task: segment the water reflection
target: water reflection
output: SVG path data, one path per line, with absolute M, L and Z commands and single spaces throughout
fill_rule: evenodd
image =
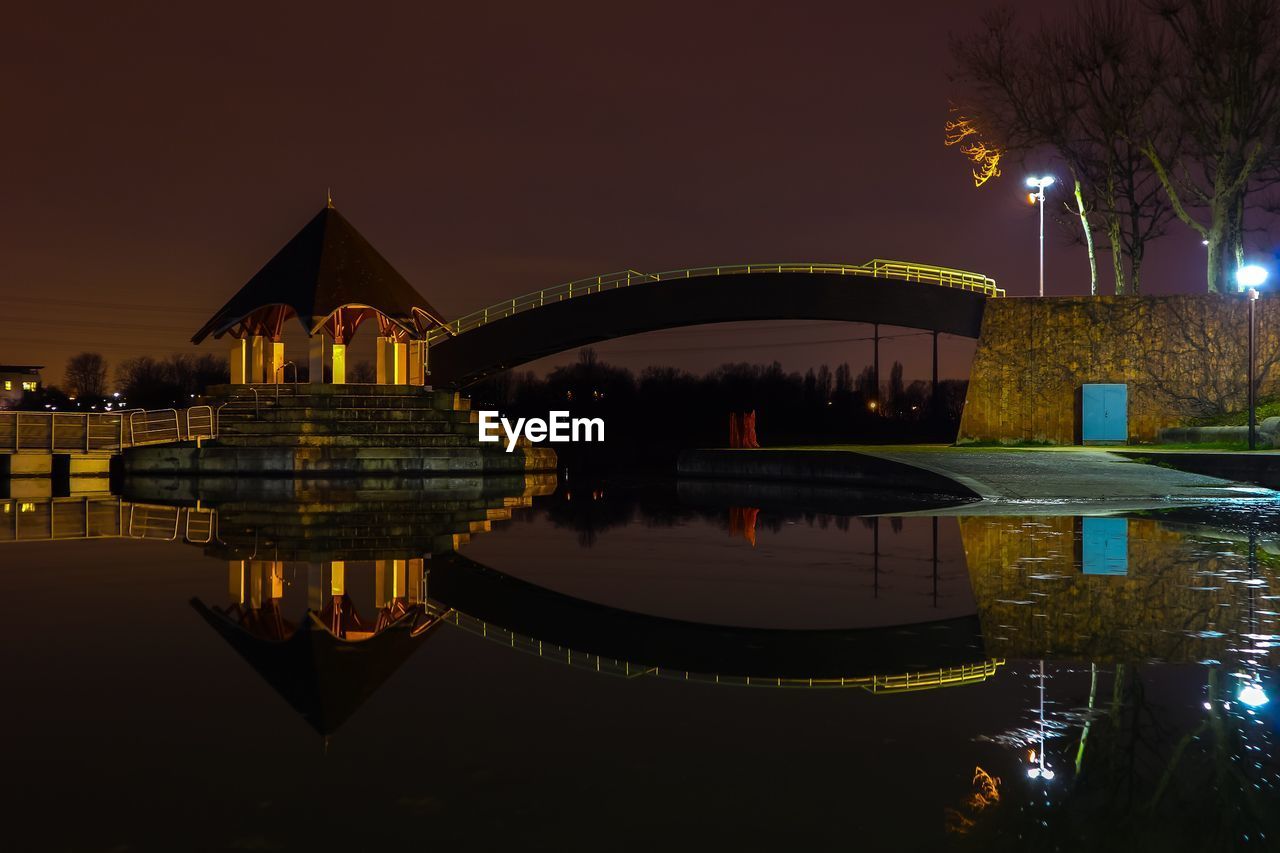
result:
M 706 688 L 729 697 L 731 713 L 756 714 L 728 688 L 806 688 L 795 695 L 868 692 L 912 722 L 911 735 L 929 743 L 928 783 L 913 801 L 892 806 L 924 817 L 943 844 L 980 849 L 1223 849 L 1272 846 L 1276 828 L 1275 689 L 1277 514 L 1262 504 L 1102 517 L 967 514 L 964 508 L 909 500 L 876 514 L 874 497 L 805 491 L 732 493 L 732 486 L 562 489 L 549 480 L 471 480 L 438 484 L 219 484 L 198 493 L 151 483 L 122 498 L 0 500 L 0 541 L 155 540 L 203 553 L 223 592 L 190 599 L 206 626 L 322 737 L 334 735 L 405 671 L 417 651 L 450 635 L 472 637 L 504 654 L 554 663 L 594 679 L 616 678 L 637 695 L 657 682 L 693 682 L 669 697 L 669 711 L 708 703 Z M 871 735 L 868 760 L 888 766 L 902 762 L 901 748 Z M 857 728 L 881 712 L 859 705 L 846 722 Z M 830 706 L 793 705 L 792 726 Z M 890 798 L 870 785 L 857 795 L 886 809 Z M 689 594 L 699 572 L 719 596 Z

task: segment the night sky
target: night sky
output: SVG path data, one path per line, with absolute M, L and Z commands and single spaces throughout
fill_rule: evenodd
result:
M 982 271 L 1014 294 L 1031 294 L 1036 284 L 1036 218 L 1022 188 L 1023 169 L 1012 162 L 1002 179 L 976 191 L 963 158 L 940 142 L 949 99 L 947 35 L 976 27 L 975 5 L 950 2 L 872 4 L 310 4 L 26 4 L 10 9 L 0 41 L 5 171 L 0 267 L 6 323 L 0 362 L 46 364 L 46 381 L 60 382 L 66 357 L 82 349 L 100 350 L 109 360 L 192 351 L 190 335 L 322 206 L 330 186 L 337 206 L 435 306 L 451 318 L 497 300 L 583 276 L 627 268 L 652 271 L 717 263 L 905 259 Z M 861 325 L 781 323 L 704 327 L 637 336 L 597 347 L 603 358 L 627 365 L 674 364 L 700 371 L 727 361 L 781 361 L 786 369 L 870 360 Z M 1178 224 L 1153 249 L 1146 276 L 1151 292 L 1196 291 L 1203 282 L 1198 237 Z M 1049 242 L 1050 293 L 1087 291 L 1084 257 L 1056 231 Z M 883 358 L 907 360 L 909 376 L 926 373 L 925 337 L 886 343 Z M 956 342 L 946 347 L 946 373 L 963 376 L 972 345 Z

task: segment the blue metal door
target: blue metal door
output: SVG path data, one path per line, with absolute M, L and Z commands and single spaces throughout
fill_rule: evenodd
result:
M 1127 386 L 1123 384 L 1084 384 L 1082 388 L 1082 441 L 1087 442 L 1126 442 L 1128 437 L 1127 424 Z
M 1128 520 L 1124 518 L 1098 517 L 1083 517 L 1082 522 L 1082 570 L 1085 575 L 1127 575 L 1128 555 L 1127 542 Z

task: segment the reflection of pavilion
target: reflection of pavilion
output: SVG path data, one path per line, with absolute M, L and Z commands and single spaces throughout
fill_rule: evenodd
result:
M 346 564 L 337 561 L 308 566 L 308 607 L 299 623 L 291 622 L 282 610 L 284 564 L 279 561 L 231 561 L 229 581 L 232 603 L 225 608 L 211 607 L 194 598 L 191 604 L 219 634 L 322 735 L 332 734 L 381 684 L 407 660 L 441 619 L 425 608 L 423 559 L 376 561 L 374 612 L 362 617 L 346 587 Z

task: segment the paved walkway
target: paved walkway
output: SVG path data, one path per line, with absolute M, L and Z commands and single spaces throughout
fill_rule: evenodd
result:
M 852 447 L 848 450 L 912 465 L 954 479 L 990 501 L 1040 503 L 1088 501 L 1130 502 L 1157 501 L 1190 501 L 1236 497 L 1280 497 L 1279 493 L 1260 487 L 1133 461 L 1114 453 L 1094 448 L 1023 449 L 1019 448 L 961 448 L 941 446 Z

